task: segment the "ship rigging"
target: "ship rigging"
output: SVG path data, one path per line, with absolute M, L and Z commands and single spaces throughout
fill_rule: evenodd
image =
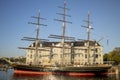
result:
M 26 58 L 26 64 L 13 64 L 14 70 L 15 73 L 32 74 L 40 74 L 38 75 L 45 74 L 59 74 L 72 75 L 83 76 L 87 75 L 89 76 L 102 75 L 106 75 L 106 74 L 111 67 L 110 65 L 104 65 L 103 62 L 102 46 L 98 43 L 100 40 L 98 42 L 96 41 L 92 41 L 90 38 L 91 29 L 93 29 L 90 24 L 91 24 L 90 17 L 90 13 L 88 13 L 88 15 L 87 26 L 81 26 L 87 28 L 87 40 L 77 41 L 76 42 L 74 37 L 72 37 L 66 36 L 66 23 L 70 23 L 71 24 L 73 22 L 67 21 L 66 17 L 71 17 L 70 15 L 66 14 L 66 10 L 71 10 L 66 7 L 66 1 L 64 1 L 64 6 L 59 8 L 63 9 L 63 13 L 56 13 L 63 16 L 62 20 L 58 19 L 54 19 L 55 21 L 59 21 L 62 22 L 62 34 L 60 35 L 55 35 L 51 34 L 51 35 L 47 37 L 52 38 L 61 39 L 61 42 L 49 42 L 49 40 L 39 38 L 39 34 L 40 32 L 39 30 L 40 26 L 48 26 L 40 23 L 41 18 L 42 20 L 47 20 L 43 18 L 42 19 L 40 15 L 40 11 L 39 10 L 38 15 L 37 17 L 33 16 L 31 17 L 37 19 L 37 23 L 29 22 L 29 24 L 33 24 L 37 26 L 36 29 L 36 38 L 25 37 L 21 40 L 34 41 L 28 48 L 20 47 L 18 48 L 21 49 L 26 49 L 27 53 Z M 97 54 L 97 56 L 94 55 Z

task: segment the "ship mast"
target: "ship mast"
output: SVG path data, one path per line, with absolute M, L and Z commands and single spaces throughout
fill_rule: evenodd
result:
M 64 54 L 65 50 L 65 35 L 66 23 L 66 10 L 70 10 L 66 8 L 66 1 L 64 1 L 64 7 L 62 7 L 64 8 L 60 7 L 64 10 L 63 17 L 62 23 L 63 21 L 62 29 L 63 27 L 62 34 L 62 41 L 61 39 L 62 49 L 63 47 L 62 52 L 63 54 L 61 59 L 63 60 L 61 60 L 62 62 L 61 66 L 62 65 L 64 64 L 64 56 L 65 52 Z
M 37 19 L 37 23 L 30 22 L 28 23 L 36 25 L 36 34 L 35 47 L 35 59 L 34 57 L 35 64 L 33 65 L 38 65 L 38 43 L 41 42 L 39 38 L 39 32 L 40 28 L 39 30 L 40 26 L 46 26 L 48 25 L 41 24 L 40 21 L 41 19 L 44 20 L 45 20 L 45 18 L 41 18 L 40 15 L 40 11 L 39 10 L 38 15 L 37 17 L 33 16 L 32 17 L 32 18 L 36 18 Z
M 35 47 L 29 47 L 27 48 L 23 47 L 19 47 L 19 49 L 26 49 L 35 50 L 34 58 L 34 62 L 32 64 L 30 63 L 32 65 L 39 65 L 38 62 L 38 58 L 39 60 L 38 55 L 38 50 L 43 50 L 45 49 L 41 49 L 37 48 L 40 46 L 38 44 L 41 42 L 49 41 L 46 39 L 39 39 L 39 30 L 40 26 L 48 26 L 40 23 L 40 19 L 45 20 L 47 20 L 45 18 L 41 18 L 40 16 L 40 12 L 39 10 L 38 15 L 37 17 L 33 16 L 30 17 L 32 18 L 36 18 L 37 20 L 37 22 L 36 23 L 32 22 L 28 22 L 29 24 L 33 24 L 36 25 L 36 38 L 24 37 L 22 37 L 24 38 L 20 40 L 33 41 L 35 42 Z
M 38 39 L 39 33 L 40 21 L 40 12 L 38 13 L 38 17 L 36 17 L 38 20 L 36 25 L 35 23 L 36 26 L 37 24 L 36 30 L 36 34 L 35 47 L 35 59 L 34 57 L 35 61 L 34 59 L 35 63 L 36 66 L 38 62 L 37 58 L 38 54 L 38 44 L 39 40 Z M 33 24 L 32 22 L 31 24 Z M 34 18 L 35 18 L 35 17 L 34 17 Z
M 90 24 L 91 24 L 90 17 L 90 12 L 88 12 L 88 19 L 84 22 L 87 22 L 87 26 L 81 26 L 87 28 L 87 54 L 88 52 L 87 56 L 88 64 L 90 64 L 89 60 L 90 62 L 89 58 L 90 60 L 90 39 L 91 29 L 93 29 Z
M 67 22 L 66 17 L 71 17 L 71 16 L 66 14 L 66 11 L 71 9 L 66 8 L 66 1 L 64 0 L 64 7 L 58 7 L 62 9 L 63 9 L 63 13 L 57 13 L 58 15 L 62 15 L 63 17 L 63 19 L 62 20 L 58 19 L 55 19 L 55 21 L 59 21 L 62 22 L 62 36 L 56 35 L 50 35 L 49 38 L 54 38 L 61 39 L 61 44 L 62 48 L 61 46 L 62 50 L 62 55 L 61 58 L 62 56 L 61 61 L 61 66 L 63 66 L 64 62 L 65 46 L 65 40 L 74 40 L 74 37 L 71 37 L 65 36 L 66 28 L 66 23 L 73 23 L 68 21 Z

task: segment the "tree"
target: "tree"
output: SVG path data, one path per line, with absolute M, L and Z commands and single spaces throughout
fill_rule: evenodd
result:
M 105 61 L 108 61 L 109 55 L 110 54 L 105 53 L 107 54 L 104 54 L 103 58 L 104 56 L 103 60 Z
M 120 62 L 120 47 L 115 48 L 111 53 L 110 51 L 110 56 L 111 60 L 115 61 L 115 64 L 119 64 Z
M 110 60 L 108 61 L 114 61 L 114 65 L 118 65 L 120 62 L 120 47 L 116 47 L 115 49 L 107 54 L 104 55 L 104 61 Z

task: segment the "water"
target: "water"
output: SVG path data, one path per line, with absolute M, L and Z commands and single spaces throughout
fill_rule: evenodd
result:
M 39 75 L 35 76 L 29 75 L 30 76 L 26 75 L 22 75 L 18 74 L 20 75 L 16 75 L 15 76 L 14 71 L 13 69 L 10 69 L 6 71 L 0 71 L 0 80 L 120 80 L 119 76 L 120 78 L 120 75 L 109 75 L 105 77 L 106 76 L 102 77 L 104 76 L 98 77 L 76 77 L 70 76 L 56 75 L 41 75 L 37 76 Z

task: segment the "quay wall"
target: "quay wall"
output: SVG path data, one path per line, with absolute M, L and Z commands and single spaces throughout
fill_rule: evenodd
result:
M 112 66 L 110 70 L 109 68 L 109 74 L 120 74 L 120 66 Z

